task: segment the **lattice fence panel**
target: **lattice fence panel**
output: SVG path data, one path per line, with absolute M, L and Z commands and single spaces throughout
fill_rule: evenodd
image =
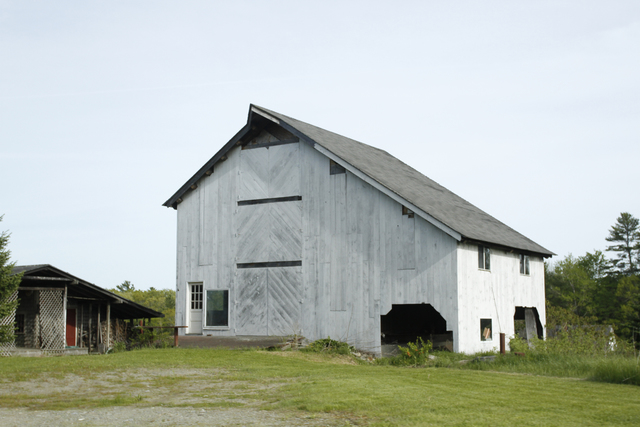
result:
M 41 350 L 49 352 L 62 352 L 65 348 L 64 300 L 64 290 L 40 290 L 40 313 L 39 318 L 40 328 Z
M 13 341 L 9 343 L 0 344 L 0 356 L 10 356 L 15 349 L 15 342 Z M 0 326 L 7 326 L 15 324 L 15 309 L 12 314 L 4 318 L 0 319 Z M 7 302 L 11 302 L 15 301 L 18 297 L 18 291 L 15 291 L 13 295 L 9 298 Z

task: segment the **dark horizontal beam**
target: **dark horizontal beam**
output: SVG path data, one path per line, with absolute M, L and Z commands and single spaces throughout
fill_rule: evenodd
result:
M 238 263 L 236 268 L 261 268 L 284 267 L 293 267 L 302 265 L 302 260 L 296 261 L 285 261 L 267 262 L 245 263 Z
M 273 146 L 283 145 L 287 144 L 298 143 L 299 139 L 296 137 L 293 139 L 279 140 L 277 141 L 260 143 L 252 144 L 247 144 L 242 146 L 242 150 L 252 149 L 259 148 L 267 148 Z
M 271 198 L 261 199 L 245 200 L 237 202 L 238 206 L 253 205 L 260 204 L 273 203 L 293 201 L 298 201 L 302 200 L 302 196 L 289 196 L 287 197 Z

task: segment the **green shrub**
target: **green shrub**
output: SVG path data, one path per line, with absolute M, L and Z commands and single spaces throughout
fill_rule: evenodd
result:
M 607 333 L 606 327 L 602 326 L 565 326 L 558 328 L 553 336 L 547 337 L 546 341 L 535 337 L 530 340 L 531 346 L 524 339 L 516 335 L 508 341 L 512 352 L 516 352 L 528 354 L 532 353 L 541 354 L 570 354 L 590 356 L 604 356 L 616 354 L 624 355 L 632 353 L 634 347 L 620 339 L 611 333 Z
M 320 339 L 312 342 L 306 347 L 302 349 L 302 351 L 311 352 L 321 353 L 336 354 L 342 354 L 347 355 L 352 353 L 356 349 L 347 343 L 333 340 L 329 337 L 325 339 Z
M 113 347 L 112 352 L 116 353 L 125 351 L 127 350 L 127 346 L 125 342 L 116 342 Z
M 429 360 L 428 356 L 432 349 L 432 343 L 429 341 L 426 342 L 419 336 L 416 341 L 407 343 L 407 347 L 398 346 L 399 354 L 393 357 L 381 359 L 379 363 L 382 364 L 388 364 L 398 366 L 423 366 L 427 364 Z

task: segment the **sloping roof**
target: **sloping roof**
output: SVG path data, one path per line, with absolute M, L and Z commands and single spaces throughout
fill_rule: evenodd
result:
M 256 114 L 275 122 L 300 138 L 326 154 L 332 153 L 335 160 L 353 173 L 359 172 L 407 202 L 406 204 L 418 208 L 417 214 L 431 221 L 436 221 L 459 234 L 456 238 L 478 241 L 549 256 L 554 254 L 496 219 L 391 155 L 385 151 L 270 110 L 251 105 L 247 125 L 230 141 L 195 175 L 176 193 L 164 205 L 175 207 L 174 203 L 208 170 L 248 132 Z
M 15 266 L 12 270 L 12 274 L 16 274 L 23 273 L 22 281 L 20 287 L 27 287 L 36 283 L 38 287 L 59 287 L 66 284 L 69 298 L 78 297 L 93 300 L 112 303 L 112 315 L 117 318 L 127 319 L 132 317 L 133 319 L 165 317 L 163 314 L 144 306 L 129 300 L 98 286 L 76 277 L 53 266 L 48 264 L 41 264 L 37 265 Z

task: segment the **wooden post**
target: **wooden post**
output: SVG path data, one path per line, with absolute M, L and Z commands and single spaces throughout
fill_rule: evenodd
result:
M 108 302 L 107 305 L 107 311 L 106 315 L 107 319 L 107 344 L 106 342 L 107 350 L 111 345 L 111 334 L 110 313 L 110 302 Z
M 89 304 L 89 320 L 88 325 L 89 329 L 88 334 L 88 346 L 89 350 L 88 351 L 90 355 L 92 351 L 92 308 L 93 304 Z
M 98 304 L 97 315 L 97 342 L 98 352 L 100 352 L 100 346 L 99 346 L 102 342 L 101 320 L 101 306 L 102 305 Z
M 63 305 L 63 320 L 62 318 L 63 325 L 63 329 L 64 331 L 62 339 L 63 339 L 63 348 L 66 348 L 67 344 L 66 336 L 67 322 L 67 287 L 66 283 L 64 288 Z
M 178 347 L 178 327 L 175 327 L 174 325 L 174 347 Z
M 84 314 L 84 304 L 81 304 L 81 317 L 79 335 L 79 348 L 83 348 L 84 347 L 82 337 L 83 339 L 83 334 Z
M 500 333 L 500 352 L 503 356 L 506 352 L 505 337 L 505 333 Z

